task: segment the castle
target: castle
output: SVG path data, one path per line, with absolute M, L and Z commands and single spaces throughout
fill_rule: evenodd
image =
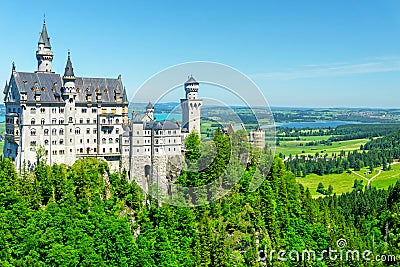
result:
M 182 119 L 181 125 L 175 121 L 155 121 L 153 104 L 149 103 L 144 114 L 132 113 L 132 118 L 128 117 L 128 100 L 126 91 L 121 78 L 98 78 L 76 77 L 74 71 L 69 50 L 64 75 L 58 74 L 52 71 L 53 55 L 45 21 L 39 39 L 36 54 L 38 65 L 36 72 L 17 72 L 13 62 L 11 77 L 4 90 L 4 101 L 6 108 L 6 130 L 3 156 L 12 159 L 19 170 L 35 168 L 37 153 L 43 153 L 48 165 L 63 164 L 71 165 L 78 159 L 88 157 L 96 157 L 108 162 L 110 169 L 127 172 L 130 180 L 135 180 L 143 189 L 156 182 L 149 179 L 157 179 L 157 184 L 166 188 L 179 174 L 184 162 L 182 154 L 184 140 L 191 131 L 200 134 L 200 120 L 203 101 L 198 98 L 199 84 L 191 75 L 184 84 L 185 98 L 181 99 Z M 265 135 L 263 130 L 250 131 L 249 141 L 255 146 L 264 147 Z M 228 135 L 236 129 L 231 125 L 225 130 Z
M 63 76 L 52 71 L 53 55 L 45 21 L 39 39 L 36 54 L 38 65 L 36 72 L 18 72 L 13 64 L 11 77 L 4 90 L 4 101 L 6 108 L 6 131 L 3 155 L 15 162 L 17 169 L 34 168 L 39 147 L 44 147 L 44 153 L 48 164 L 72 164 L 79 158 L 94 157 L 106 160 L 112 170 L 128 171 L 130 179 L 134 177 L 141 179 L 150 175 L 168 177 L 171 168 L 167 164 L 182 161 L 182 143 L 187 134 L 193 131 L 200 133 L 200 111 L 203 101 L 197 97 L 199 83 L 191 76 L 184 85 L 187 97 L 181 100 L 183 122 L 182 126 L 174 121 L 156 121 L 153 116 L 154 107 L 150 102 L 143 117 L 133 112 L 131 120 L 128 116 L 128 100 L 126 91 L 121 78 L 98 78 L 76 77 L 69 52 Z

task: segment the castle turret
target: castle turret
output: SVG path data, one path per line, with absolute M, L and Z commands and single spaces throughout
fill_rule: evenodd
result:
M 73 69 L 72 64 L 70 57 L 70 53 L 68 50 L 68 57 L 66 65 L 65 70 L 63 77 L 63 97 L 66 98 L 70 99 L 75 98 L 76 94 L 75 81 L 76 80 Z
M 76 114 L 75 107 L 75 100 L 76 94 L 75 81 L 76 79 L 73 70 L 72 63 L 70 57 L 70 52 L 68 52 L 68 57 L 63 78 L 62 97 L 65 102 L 65 120 L 67 124 L 66 129 L 66 150 L 65 155 L 66 153 L 67 164 L 73 164 L 76 158 L 75 147 L 75 112 Z
M 36 52 L 36 56 L 38 63 L 38 68 L 37 72 L 43 72 L 52 73 L 52 67 L 53 53 L 51 50 L 50 37 L 49 39 L 48 35 L 45 22 L 44 20 L 42 31 L 40 34 L 38 44 L 38 49 Z
M 201 112 L 202 100 L 198 98 L 199 83 L 191 75 L 185 83 L 184 87 L 186 95 L 186 99 L 181 99 L 182 115 L 182 132 L 189 133 L 195 131 L 200 135 L 200 122 Z

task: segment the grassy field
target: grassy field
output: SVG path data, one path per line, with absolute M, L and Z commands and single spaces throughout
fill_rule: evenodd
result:
M 391 168 L 391 170 L 383 172 L 378 176 L 371 182 L 371 186 L 378 188 L 382 188 L 386 189 L 391 185 L 395 184 L 399 179 L 400 181 L 400 164 L 393 164 Z
M 363 180 L 363 184 L 364 186 L 368 184 L 368 181 L 353 173 L 350 174 L 346 173 L 341 174 L 332 174 L 321 176 L 314 174 L 309 175 L 304 178 L 296 178 L 297 182 L 301 183 L 304 187 L 308 187 L 312 196 L 315 197 L 322 196 L 321 194 L 316 192 L 317 186 L 321 181 L 326 189 L 331 185 L 333 186 L 333 192 L 337 194 L 341 194 L 347 192 L 353 191 L 354 180 Z M 371 181 L 370 187 L 375 187 L 381 189 L 387 189 L 391 185 L 395 184 L 400 178 L 400 164 L 393 164 L 390 171 L 383 171 Z M 375 168 L 371 174 L 363 174 L 369 170 L 368 168 L 364 168 L 356 173 L 360 174 L 368 179 L 370 179 L 379 173 L 379 168 Z
M 349 174 L 347 173 L 343 173 L 341 174 L 332 174 L 321 176 L 315 174 L 311 174 L 304 178 L 297 178 L 297 182 L 301 183 L 305 188 L 309 188 L 310 192 L 313 197 L 322 196 L 321 194 L 316 192 L 318 185 L 321 181 L 326 189 L 331 185 L 332 185 L 334 193 L 339 194 L 351 191 L 354 184 L 354 180 L 358 179 L 358 180 L 362 179 L 354 173 Z M 364 181 L 365 185 L 368 181 Z
M 363 145 L 369 141 L 369 139 L 360 139 L 343 141 L 337 142 L 333 142 L 331 146 L 322 145 L 312 146 L 305 146 L 305 144 L 312 141 L 316 141 L 327 140 L 331 136 L 312 136 L 308 137 L 301 137 L 299 142 L 295 140 L 285 141 L 280 141 L 280 145 L 276 147 L 276 153 L 282 153 L 288 156 L 289 154 L 296 155 L 296 154 L 301 155 L 313 155 L 318 152 L 319 153 L 328 153 L 329 156 L 333 153 L 339 153 L 343 150 L 344 151 L 349 151 L 358 150 L 362 144 Z M 301 143 L 304 146 L 300 146 Z

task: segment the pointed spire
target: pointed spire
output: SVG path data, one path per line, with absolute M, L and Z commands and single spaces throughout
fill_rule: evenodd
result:
M 70 52 L 68 49 L 68 57 L 66 65 L 64 74 L 64 78 L 67 77 L 75 77 L 73 70 L 72 63 L 70 57 Z
M 12 71 L 15 71 L 16 69 L 15 62 L 12 62 Z
M 186 83 L 197 83 L 197 82 L 191 74 L 189 77 L 188 75 L 188 81 L 187 79 Z
M 51 49 L 50 38 L 48 36 L 45 20 L 44 18 L 44 21 L 42 31 L 39 38 L 38 44 L 44 44 L 44 47 L 47 48 Z
M 154 109 L 154 105 L 149 101 L 148 105 L 147 103 L 146 109 Z
M 128 102 L 126 90 L 124 85 L 123 89 L 123 92 L 122 101 L 125 102 L 123 103 Z

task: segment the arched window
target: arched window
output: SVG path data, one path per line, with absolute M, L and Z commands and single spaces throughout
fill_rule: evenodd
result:
M 52 129 L 52 135 L 57 135 L 57 131 L 54 127 L 54 129 Z
M 75 134 L 80 134 L 80 128 L 76 128 L 75 130 Z
M 32 136 L 36 136 L 36 129 L 31 129 L 30 134 Z
M 79 152 L 80 150 L 80 153 L 83 153 L 83 148 L 80 148 Z
M 111 138 L 109 138 L 109 143 L 113 143 L 113 139 Z
M 118 124 L 119 124 L 119 119 L 116 119 L 115 123 Z
M 49 140 L 45 140 L 44 144 L 47 145 L 49 145 Z
M 115 141 L 115 143 L 119 143 L 119 138 L 116 138 Z
M 45 123 L 45 119 L 42 118 L 41 121 L 41 125 L 44 125 Z
M 35 123 L 35 119 L 32 118 L 31 120 L 31 124 L 34 125 Z
M 49 135 L 49 130 L 47 129 L 44 130 L 44 135 L 47 136 Z
M 106 138 L 102 138 L 102 144 L 106 144 Z
M 59 131 L 59 135 L 64 135 L 64 129 L 60 129 Z

